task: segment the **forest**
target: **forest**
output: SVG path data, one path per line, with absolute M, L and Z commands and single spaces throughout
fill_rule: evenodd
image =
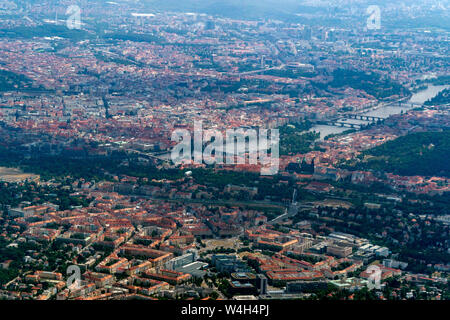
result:
M 415 133 L 400 137 L 395 140 L 387 142 L 377 147 L 368 150 L 362 153 L 359 157 L 360 161 L 355 163 L 354 166 L 357 170 L 366 170 L 371 169 L 376 171 L 389 172 L 396 174 L 408 176 L 420 175 L 423 176 L 437 176 L 450 177 L 450 163 L 447 158 L 450 153 L 450 130 L 446 130 L 441 132 L 427 132 Z

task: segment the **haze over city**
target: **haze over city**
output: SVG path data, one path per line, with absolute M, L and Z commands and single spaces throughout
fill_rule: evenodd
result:
M 361 300 L 449 300 L 450 115 L 450 1 L 254 0 L 41 1 L 1 0 L 0 5 L 0 300 L 139 300 L 164 302 L 178 300 L 189 302 L 170 309 L 179 316 L 258 315 L 280 317 L 270 303 L 282 301 L 292 309 L 297 301 Z M 234 301 L 223 309 L 202 309 L 197 303 L 214 303 Z M 253 300 L 255 308 L 242 305 Z

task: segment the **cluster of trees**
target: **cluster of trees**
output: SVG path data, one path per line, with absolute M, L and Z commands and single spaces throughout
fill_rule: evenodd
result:
M 25 38 L 29 39 L 35 37 L 42 37 L 46 36 L 50 37 L 54 37 L 56 36 L 77 41 L 84 40 L 88 38 L 93 38 L 94 35 L 80 29 L 70 29 L 63 25 L 47 24 L 42 25 L 34 26 L 33 27 L 21 26 L 15 27 L 11 29 L 0 29 L 0 36 L 4 37 L 19 38 Z
M 350 130 L 346 130 L 340 133 L 338 133 L 330 134 L 324 137 L 324 140 L 328 140 L 334 137 L 341 136 L 342 136 L 358 131 L 355 129 L 348 129 Z
M 13 73 L 6 70 L 0 70 L 0 90 L 3 91 L 16 90 L 20 88 L 21 89 L 25 86 L 30 84 L 30 81 L 25 77 L 24 76 Z
M 299 154 L 303 154 L 307 153 L 312 150 L 312 143 L 320 137 L 320 134 L 315 132 L 304 132 L 311 128 L 311 123 L 307 121 L 300 123 L 289 124 L 279 127 L 280 139 L 280 155 Z
M 233 185 L 241 185 L 243 182 L 247 186 L 251 187 L 256 186 L 259 179 L 259 174 L 251 172 L 244 172 L 228 171 L 222 170 L 216 171 L 209 169 L 194 169 L 192 175 L 196 183 L 203 185 L 215 187 L 221 189 L 230 184 Z
M 183 177 L 184 172 L 176 169 L 159 169 L 154 165 L 150 163 L 143 163 L 138 161 L 137 157 L 121 152 L 115 152 L 108 156 L 90 156 L 86 154 L 73 155 L 69 154 L 49 155 L 37 152 L 33 152 L 28 158 L 23 152 L 9 148 L 0 147 L 0 165 L 11 167 L 20 167 L 24 170 L 39 174 L 43 180 L 48 180 L 56 178 L 63 179 L 69 176 L 75 179 L 84 179 L 89 181 L 110 180 L 113 173 L 115 175 L 120 174 L 132 176 L 139 178 L 162 179 L 178 179 Z M 141 181 L 142 185 L 145 182 Z
M 148 185 L 155 184 L 152 179 L 160 180 L 164 179 L 176 181 L 185 177 L 183 170 L 175 169 L 165 169 L 157 168 L 155 164 L 141 162 L 134 156 L 121 152 L 115 152 L 108 156 L 90 156 L 86 153 L 75 155 L 68 154 L 50 155 L 42 153 L 38 151 L 28 154 L 10 147 L 6 148 L 0 147 L 0 166 L 19 167 L 25 171 L 32 172 L 40 175 L 42 180 L 49 180 L 54 179 L 64 182 L 72 182 L 80 178 L 86 181 L 99 181 L 104 180 L 111 181 L 115 175 L 124 175 L 136 177 L 139 185 Z M 293 181 L 289 182 L 286 188 L 279 188 L 276 184 L 282 179 L 287 179 L 280 176 L 275 176 L 270 179 L 262 179 L 259 173 L 247 172 L 221 171 L 199 168 L 201 169 L 193 169 L 193 178 L 196 183 L 207 186 L 210 191 L 214 189 L 217 197 L 225 197 L 222 191 L 227 185 L 243 185 L 247 187 L 258 187 L 258 192 L 254 199 L 262 200 L 268 197 L 277 200 L 288 199 L 292 193 Z M 59 192 L 61 208 L 67 208 L 71 205 L 86 205 L 83 199 L 71 199 Z M 243 194 L 240 200 L 246 200 L 250 197 Z M 235 194 L 229 197 L 236 200 Z
M 236 251 L 236 250 L 232 248 L 225 248 L 222 246 L 223 247 L 219 247 L 209 250 L 206 251 L 206 254 L 218 254 L 235 253 Z
M 98 53 L 94 55 L 97 60 L 105 61 L 103 62 L 108 62 L 125 65 L 136 65 L 143 66 L 143 64 L 139 62 L 134 61 L 130 58 L 129 57 L 125 59 L 117 57 L 113 57 L 105 55 L 105 54 Z
M 352 264 L 351 262 L 347 261 L 344 262 L 340 264 L 335 267 L 332 267 L 331 269 L 333 272 L 338 271 L 344 270 L 345 269 L 351 266 Z
M 450 102 L 450 89 L 444 89 L 443 91 L 439 92 L 436 96 L 425 102 L 425 105 L 442 105 L 449 104 Z
M 130 41 L 137 42 L 147 42 L 151 43 L 156 42 L 160 42 L 164 40 L 160 37 L 155 35 L 149 34 L 128 33 L 111 33 L 113 34 L 108 34 L 108 36 L 106 37 L 116 40 Z
M 320 134 L 315 132 L 309 132 L 301 134 L 280 135 L 280 155 L 305 154 L 312 151 L 312 143 L 320 137 Z
M 287 253 L 287 256 L 293 259 L 294 259 L 307 262 L 314 264 L 321 261 L 322 259 L 318 257 L 312 255 L 302 254 Z
M 328 85 L 334 88 L 350 87 L 358 90 L 362 90 L 378 99 L 383 99 L 395 95 L 399 95 L 401 96 L 409 94 L 409 90 L 401 85 L 387 78 L 383 78 L 378 74 L 374 72 L 368 72 L 370 73 L 355 70 L 343 69 L 337 69 L 332 73 L 333 80 L 326 85 Z
M 363 288 L 359 290 L 353 291 L 346 289 L 340 289 L 334 285 L 329 284 L 327 289 L 323 289 L 316 292 L 310 297 L 306 300 L 312 299 L 310 300 L 349 300 L 351 295 L 353 300 L 379 300 L 378 296 L 374 290 L 370 290 L 367 288 Z
M 48 186 L 38 185 L 33 182 L 21 184 L 6 183 L 0 184 L 0 209 L 5 212 L 6 206 L 17 207 L 21 201 L 28 201 L 37 204 L 41 204 L 45 202 L 50 202 L 59 206 L 60 210 L 66 210 L 73 206 L 80 206 L 85 207 L 89 205 L 90 199 L 88 199 L 83 196 L 71 196 L 72 190 L 70 189 L 56 188 Z
M 2 37 L 21 38 L 43 37 L 45 36 L 52 37 L 56 36 L 77 41 L 95 38 L 96 35 L 81 29 L 68 29 L 65 25 L 46 24 L 32 27 L 21 26 L 10 29 L 0 29 L 0 34 Z M 114 32 L 116 33 L 105 34 L 101 35 L 106 39 L 139 42 L 147 42 L 151 43 L 155 42 L 159 43 L 164 42 L 164 39 L 159 36 L 151 34 L 124 33 Z M 103 26 L 100 25 L 96 27 L 101 30 Z M 102 34 L 101 32 L 96 34 Z
M 429 132 L 415 133 L 400 137 L 394 141 L 389 141 L 384 144 L 364 152 L 361 156 L 362 160 L 356 163 L 356 168 L 361 170 L 370 169 L 378 171 L 388 171 L 396 174 L 410 176 L 416 175 L 429 176 L 439 176 L 450 177 L 450 163 L 447 158 L 450 153 L 450 130 L 445 130 L 441 132 Z
M 276 77 L 289 78 L 295 79 L 303 77 L 310 78 L 317 76 L 317 72 L 301 71 L 296 71 L 288 69 L 274 69 L 266 71 L 265 70 L 264 74 L 274 76 Z
M 37 245 L 29 243 L 19 243 L 17 248 L 15 247 L 7 247 L 8 243 L 4 238 L 0 237 L 0 262 L 4 262 L 8 260 L 12 260 L 12 261 L 8 269 L 0 269 L 0 286 L 5 284 L 19 275 L 21 270 L 25 255 L 27 254 L 27 250 L 35 250 L 39 248 Z

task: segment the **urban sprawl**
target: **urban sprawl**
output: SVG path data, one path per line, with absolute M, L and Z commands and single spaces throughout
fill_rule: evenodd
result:
M 237 16 L 155 9 L 152 2 L 76 1 L 80 9 L 80 28 L 69 28 L 66 20 L 71 1 L 1 1 L 0 14 L 0 299 L 28 300 L 233 299 L 448 300 L 450 267 L 449 204 L 450 84 L 448 8 L 434 6 L 431 0 L 410 7 L 388 2 L 381 9 L 381 27 L 368 29 L 366 6 L 305 5 L 306 9 L 286 18 Z M 226 136 L 227 130 L 279 130 L 278 168 L 269 175 L 262 174 L 263 161 L 250 161 L 252 151 L 241 148 L 234 161 L 195 161 L 196 154 L 181 163 L 173 163 L 171 153 L 178 142 L 171 138 L 176 129 L 195 134 L 194 124 L 201 122 L 203 133 L 212 130 Z M 446 16 L 447 26 L 420 24 L 427 14 Z M 211 135 L 197 146 L 203 151 Z

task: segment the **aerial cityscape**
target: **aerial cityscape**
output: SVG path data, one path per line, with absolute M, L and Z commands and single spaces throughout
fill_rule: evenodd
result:
M 450 1 L 324 0 L 147 0 L 125 1 L 87 0 L 0 0 L 0 300 L 450 300 Z

